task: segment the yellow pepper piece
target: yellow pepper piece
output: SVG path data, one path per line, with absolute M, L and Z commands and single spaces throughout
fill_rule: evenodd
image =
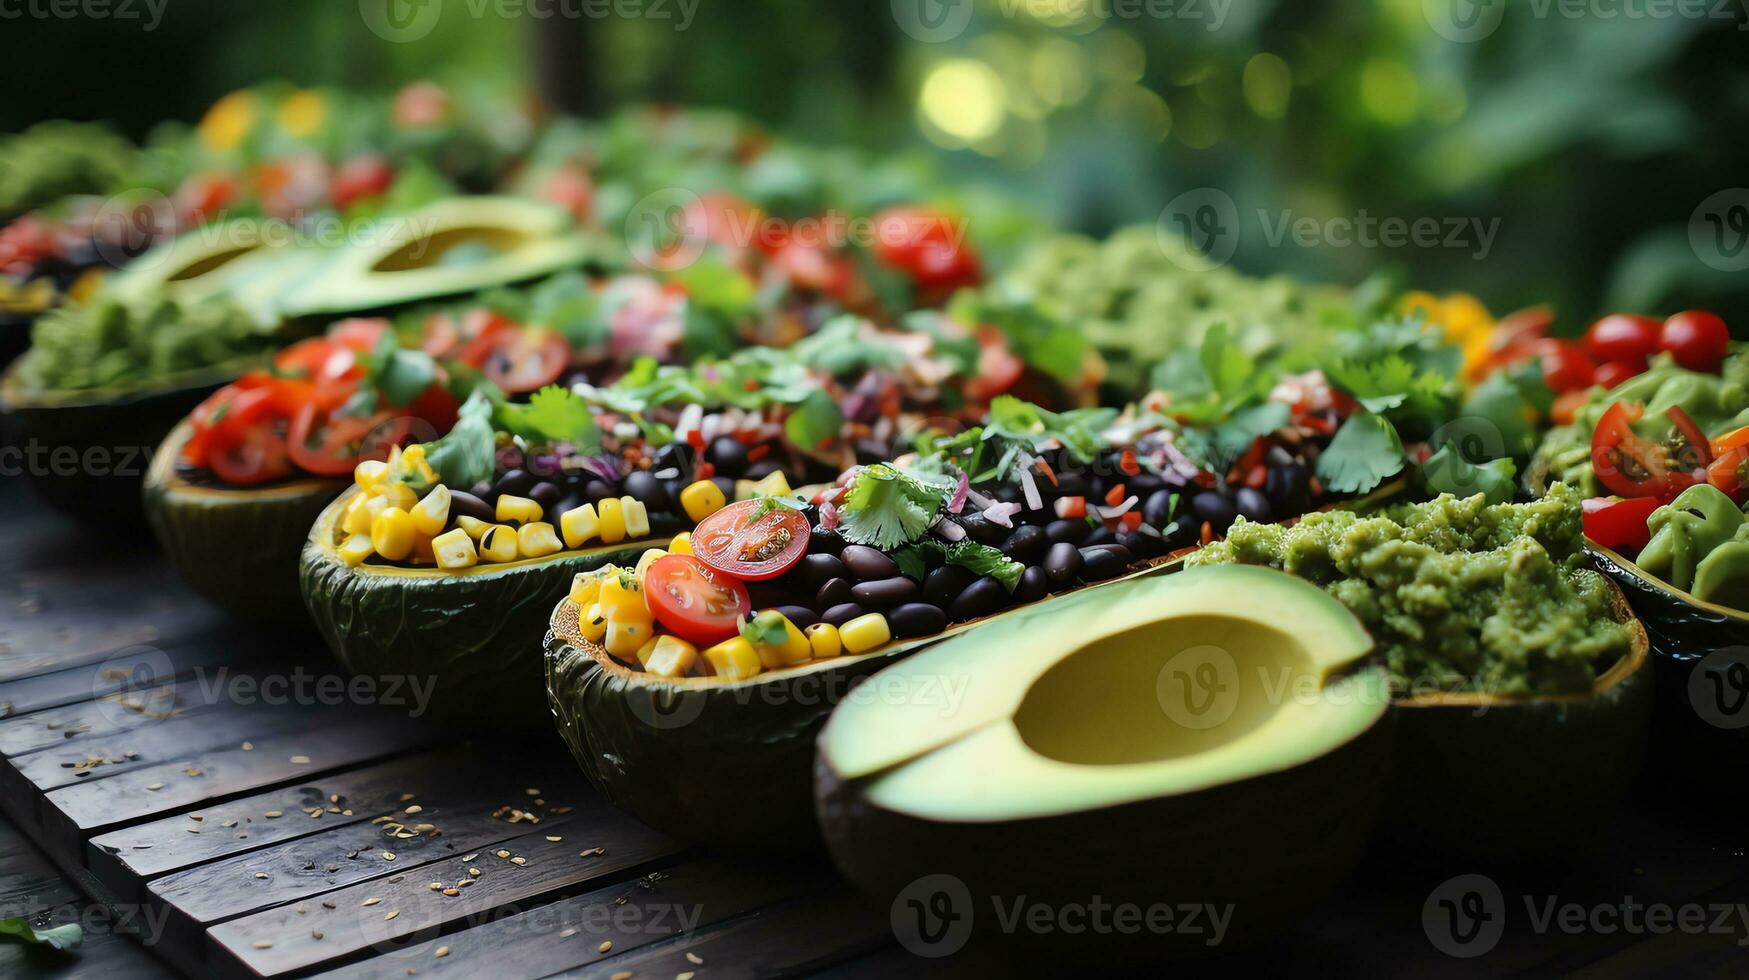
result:
M 759 656 L 750 642 L 743 637 L 735 636 L 709 648 L 702 653 L 715 675 L 731 679 L 741 679 L 759 674 L 763 669 Z
M 357 464 L 354 473 L 356 485 L 366 491 L 380 488 L 384 483 L 389 471 L 388 463 L 381 460 L 364 460 Z
M 412 519 L 408 512 L 398 507 L 390 506 L 383 510 L 372 522 L 371 539 L 375 551 L 384 558 L 391 561 L 401 561 L 407 559 L 413 552 L 416 534 Z
M 605 544 L 617 544 L 626 537 L 626 522 L 621 500 L 616 498 L 607 498 L 600 501 L 598 507 L 599 524 L 598 531 L 601 541 Z
M 721 488 L 711 480 L 700 480 L 689 485 L 681 491 L 680 498 L 681 505 L 688 518 L 696 524 L 725 506 L 727 501 Z
M 598 603 L 590 603 L 579 616 L 579 632 L 582 639 L 595 643 L 600 643 L 605 635 L 607 627 L 607 620 Z
M 478 557 L 474 541 L 463 529 L 456 528 L 439 535 L 431 540 L 431 545 L 438 567 L 448 570 L 455 570 L 470 567 L 477 563 Z
M 666 677 L 680 677 L 686 675 L 698 661 L 698 652 L 695 646 L 680 637 L 664 634 L 655 640 L 653 649 L 646 655 L 640 650 L 640 658 L 646 671 L 653 674 Z
M 576 549 L 592 539 L 599 533 L 600 524 L 594 504 L 585 504 L 566 512 L 561 516 L 560 527 L 567 547 Z
M 817 659 L 828 659 L 839 656 L 843 651 L 843 645 L 837 627 L 829 623 L 815 623 L 806 628 L 805 633 L 810 643 L 812 658 Z
M 647 536 L 650 532 L 647 505 L 629 496 L 623 496 L 620 501 L 626 536 L 633 539 Z
M 690 541 L 690 532 L 683 532 L 673 538 L 669 545 L 668 551 L 673 554 L 693 554 Z
M 375 552 L 370 535 L 366 533 L 353 533 L 337 548 L 341 557 L 348 565 L 356 566 L 367 559 Z
M 537 521 L 522 526 L 517 532 L 517 542 L 518 552 L 522 557 L 533 558 L 543 557 L 560 551 L 564 547 L 551 523 Z
M 451 501 L 451 492 L 445 485 L 438 484 L 410 511 L 416 529 L 425 535 L 435 536 L 441 533 L 447 525 Z
M 891 638 L 890 628 L 883 614 L 876 612 L 872 612 L 848 621 L 838 629 L 844 651 L 853 654 L 860 654 L 888 642 Z
M 496 520 L 501 524 L 524 524 L 539 521 L 542 516 L 542 509 L 539 503 L 531 499 L 503 493 L 497 500 L 495 511 Z
M 515 530 L 505 525 L 493 525 L 480 537 L 478 553 L 481 559 L 490 562 L 507 562 L 515 560 L 517 556 L 517 535 Z
M 574 603 L 585 608 L 596 602 L 600 592 L 602 580 L 599 570 L 584 572 L 575 574 L 568 598 Z
M 646 617 L 650 615 L 640 579 L 622 569 L 615 567 L 612 572 L 604 576 L 598 599 L 605 613 L 614 618 L 626 615 L 635 615 Z

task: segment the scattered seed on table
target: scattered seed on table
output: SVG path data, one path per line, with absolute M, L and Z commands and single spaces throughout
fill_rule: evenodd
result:
M 318 930 L 312 930 L 311 936 L 313 940 L 318 940 L 318 941 L 323 939 L 323 934 Z
M 416 794 L 412 793 L 402 793 L 399 798 L 399 802 L 405 802 L 415 798 Z
M 268 879 L 269 875 L 264 872 L 256 872 L 254 876 L 257 879 Z
M 482 873 L 481 869 L 477 868 L 470 868 L 468 873 L 472 876 L 477 877 L 481 875 Z
M 249 741 L 245 741 L 241 743 L 241 751 L 253 751 L 254 747 L 253 743 Z
M 440 890 L 444 887 L 441 882 L 429 882 L 429 889 L 435 891 Z
M 608 952 L 612 949 L 612 941 L 603 941 L 598 946 L 598 953 L 602 953 L 604 954 Z
M 234 819 L 222 822 L 222 826 L 225 828 L 232 828 L 236 827 L 238 822 Z
M 695 973 L 691 971 L 686 971 L 676 975 L 676 980 L 691 980 L 695 975 Z
M 465 855 L 462 859 L 465 862 L 470 862 L 476 859 L 478 856 L 477 852 Z
M 310 757 L 305 755 L 295 755 L 289 758 L 290 763 L 296 765 L 305 765 L 310 763 L 311 761 Z
M 161 790 L 164 786 L 163 782 L 150 784 L 145 788 L 149 791 L 154 791 Z
M 204 820 L 204 815 L 198 814 L 189 814 L 188 817 L 191 821 L 200 822 Z
M 379 897 L 372 897 L 365 900 L 362 904 L 363 907 L 370 907 L 379 904 L 381 900 Z
M 405 879 L 405 874 L 397 874 L 388 879 L 389 883 L 398 883 Z
M 574 808 L 568 805 L 554 806 L 551 811 L 555 814 L 566 814 L 572 812 Z
M 568 928 L 560 931 L 560 938 L 568 938 L 576 934 L 577 929 L 573 928 Z
M 197 777 L 203 775 L 202 770 L 191 766 L 184 768 L 183 773 L 188 776 L 193 777 Z
M 460 893 L 459 889 L 454 887 L 442 889 L 442 894 L 447 897 L 454 897 L 459 895 Z
M 137 751 L 133 750 L 126 750 L 124 753 L 124 758 L 130 759 L 134 759 L 138 757 Z
M 392 910 L 384 916 L 384 921 L 392 920 L 399 915 L 399 910 Z
M 590 857 L 599 856 L 605 853 L 605 847 L 595 847 L 579 852 L 579 857 Z
M 331 901 L 323 900 L 321 904 L 323 908 L 331 910 L 336 909 L 336 904 Z
M 496 856 L 500 858 L 506 858 L 510 857 L 510 852 L 507 850 L 501 849 L 496 852 Z
M 688 951 L 685 955 L 687 960 L 694 965 L 703 965 L 704 960 L 695 953 Z
M 273 944 L 272 942 L 264 941 L 258 941 L 253 944 L 254 948 L 263 950 L 272 948 Z
M 185 828 L 187 832 L 193 834 L 197 834 L 202 833 L 200 829 L 196 827 L 189 827 Z
M 560 842 L 563 838 L 560 836 L 553 835 L 549 835 L 544 838 L 549 842 Z
M 284 814 L 279 810 L 269 810 L 263 815 L 268 818 L 279 818 Z
M 537 797 L 541 795 L 540 790 L 536 788 L 527 788 L 525 791 L 526 795 L 533 797 Z
M 447 956 L 450 950 L 449 946 L 439 946 L 434 952 L 434 956 L 440 958 Z
M 422 806 L 415 804 L 407 806 L 403 811 L 407 814 L 412 815 L 421 813 L 424 810 Z
M 611 975 L 610 980 L 630 980 L 634 975 L 634 973 L 630 971 L 621 971 Z
M 396 855 L 394 852 L 384 851 L 381 855 L 382 859 L 386 861 L 392 861 L 396 859 Z
M 520 856 L 509 859 L 511 863 L 518 866 L 525 866 L 527 862 L 527 859 Z

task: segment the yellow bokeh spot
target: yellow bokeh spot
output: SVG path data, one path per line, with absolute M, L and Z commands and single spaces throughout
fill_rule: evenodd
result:
M 316 132 L 327 117 L 327 101 L 321 93 L 313 90 L 300 90 L 283 99 L 277 108 L 276 117 L 279 126 L 294 137 L 305 138 Z
M 1363 66 L 1360 77 L 1360 94 L 1362 103 L 1370 114 L 1381 121 L 1391 124 L 1406 124 L 1414 119 L 1420 107 L 1420 86 L 1417 78 L 1405 63 L 1393 59 L 1374 59 Z
M 995 71 L 982 61 L 964 58 L 944 60 L 929 72 L 922 85 L 918 107 L 927 135 L 944 146 L 957 147 L 986 140 L 1000 130 L 1005 114 L 1005 86 Z
M 209 150 L 222 152 L 235 149 L 251 131 L 257 114 L 257 96 L 252 91 L 240 90 L 223 96 L 210 107 L 197 126 L 197 133 L 202 144 Z
M 1242 90 L 1246 102 L 1257 115 L 1266 119 L 1281 119 L 1285 114 L 1290 100 L 1292 84 L 1292 71 L 1284 59 L 1271 53 L 1259 53 L 1251 58 L 1244 67 L 1242 77 Z
M 1092 17 L 1094 0 L 1020 0 L 1018 7 L 1025 14 L 1045 25 L 1058 28 L 1071 28 L 1084 23 Z
M 1060 38 L 1045 41 L 1032 55 L 1029 65 L 1031 87 L 1041 100 L 1052 106 L 1066 106 L 1078 102 L 1087 96 L 1090 84 L 1086 53 L 1080 45 Z
M 1140 42 L 1126 31 L 1102 31 L 1092 37 L 1093 51 L 1093 62 L 1096 70 L 1109 77 L 1121 81 L 1133 82 L 1142 79 L 1146 63 L 1146 54 Z

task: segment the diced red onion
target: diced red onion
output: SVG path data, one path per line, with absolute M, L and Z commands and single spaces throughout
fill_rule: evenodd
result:
M 964 528 L 952 519 L 944 517 L 933 526 L 933 530 L 941 537 L 950 542 L 957 542 L 965 538 L 967 533 Z
M 952 514 L 958 514 L 962 511 L 968 496 L 969 486 L 969 476 L 963 470 L 959 472 L 956 487 L 947 505 L 948 512 Z
M 1013 528 L 1011 516 L 1022 511 L 1021 504 L 1010 502 L 998 502 L 985 509 L 982 514 L 988 520 L 1003 527 Z
M 819 505 L 820 521 L 820 528 L 827 530 L 833 530 L 839 525 L 839 513 L 834 503 L 830 501 L 824 501 Z

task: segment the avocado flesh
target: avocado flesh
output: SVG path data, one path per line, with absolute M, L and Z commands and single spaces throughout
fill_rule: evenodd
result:
M 106 287 L 112 295 L 126 299 L 141 297 L 160 289 L 168 289 L 181 298 L 198 298 L 224 291 L 231 273 L 245 259 L 259 254 L 287 251 L 270 245 L 260 234 L 260 222 L 255 219 L 237 219 L 192 230 L 154 247 L 136 258 L 110 280 Z
M 1261 568 L 1229 567 L 1214 577 L 1199 572 L 1149 578 L 1087 593 L 1042 615 L 1011 616 L 884 671 L 881 690 L 964 691 L 958 710 L 944 711 L 941 697 L 890 697 L 844 705 L 822 737 L 822 755 L 844 780 L 871 776 L 869 801 L 897 812 L 941 820 L 980 821 L 1048 816 L 1194 791 L 1300 765 L 1353 739 L 1376 723 L 1388 705 L 1384 677 L 1377 671 L 1332 678 L 1364 656 L 1372 643 L 1355 618 L 1328 596 Z M 1220 724 L 1200 729 L 1181 726 L 1161 706 L 1160 684 L 1174 657 L 1189 650 L 1193 667 L 1201 646 L 1225 650 L 1233 657 L 1238 693 Z

